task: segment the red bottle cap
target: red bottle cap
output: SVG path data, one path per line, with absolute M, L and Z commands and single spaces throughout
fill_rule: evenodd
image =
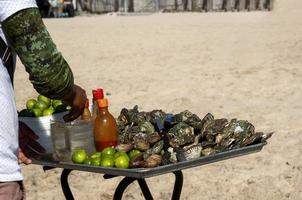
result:
M 93 97 L 93 100 L 103 99 L 104 97 L 103 89 L 99 88 L 100 89 L 92 90 Z
M 89 108 L 89 99 L 87 98 L 85 102 L 85 108 Z

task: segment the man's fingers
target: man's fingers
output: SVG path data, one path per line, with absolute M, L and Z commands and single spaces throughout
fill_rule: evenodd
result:
M 20 150 L 19 149 L 19 153 L 18 160 L 20 165 L 22 163 L 27 165 L 32 163 L 32 160 L 26 157 L 24 153 Z
M 74 120 L 76 119 L 81 115 L 83 111 L 80 110 L 75 108 L 72 108 L 72 109 L 69 114 L 65 115 L 63 118 L 65 122 L 69 122 Z

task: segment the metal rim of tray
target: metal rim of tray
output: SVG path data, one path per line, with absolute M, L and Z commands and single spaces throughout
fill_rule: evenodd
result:
M 84 171 L 98 173 L 117 176 L 123 176 L 135 178 L 146 178 L 164 174 L 182 170 L 203 165 L 228 159 L 245 155 L 258 152 L 267 144 L 266 142 L 257 144 L 236 149 L 231 150 L 207 156 L 204 156 L 199 158 L 167 165 L 165 165 L 153 168 L 143 168 L 127 169 L 123 169 L 103 167 L 93 166 L 81 164 L 76 164 L 69 162 L 50 161 L 44 160 L 33 160 L 33 164 L 42 165 L 47 167 L 60 168 Z

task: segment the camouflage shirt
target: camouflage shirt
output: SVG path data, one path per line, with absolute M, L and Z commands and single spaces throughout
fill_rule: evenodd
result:
M 29 74 L 29 78 L 34 87 L 40 94 L 56 99 L 61 99 L 72 90 L 73 84 L 73 75 L 71 70 L 61 53 L 58 51 L 49 34 L 40 16 L 39 10 L 36 8 L 30 8 L 19 11 L 2 22 L 2 27 L 11 45 L 16 52 Z

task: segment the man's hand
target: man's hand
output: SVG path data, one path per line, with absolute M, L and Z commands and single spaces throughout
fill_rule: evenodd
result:
M 76 85 L 74 85 L 72 90 L 63 100 L 64 103 L 71 106 L 72 108 L 69 114 L 65 115 L 63 118 L 65 122 L 69 122 L 74 120 L 78 118 L 83 112 L 85 107 L 85 103 L 87 98 L 85 91 L 80 87 Z
M 19 163 L 30 164 L 31 162 L 32 161 L 28 158 L 33 158 L 37 159 L 41 157 L 46 151 L 36 140 L 40 139 L 39 138 L 33 131 L 33 130 L 28 127 L 25 123 L 19 121 L 19 145 L 20 149 L 19 150 L 19 154 L 18 159 L 19 157 Z

